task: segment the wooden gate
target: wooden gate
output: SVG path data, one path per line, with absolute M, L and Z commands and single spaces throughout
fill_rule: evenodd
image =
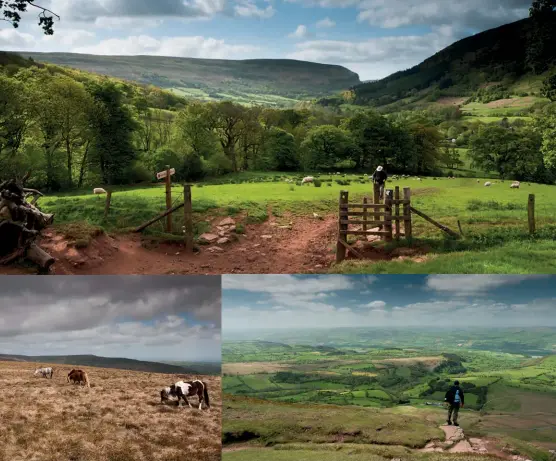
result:
M 399 240 L 401 236 L 412 238 L 410 188 L 403 188 L 403 199 L 400 199 L 400 188 L 396 186 L 394 190 L 389 189 L 385 191 L 383 204 L 380 201 L 375 187 L 373 203 L 369 203 L 368 197 L 364 197 L 362 203 L 349 203 L 349 191 L 341 191 L 339 203 L 339 227 L 336 257 L 337 262 L 343 261 L 346 257 L 346 249 L 362 259 L 364 257 L 348 243 L 348 235 L 378 236 L 383 240 L 388 242 L 394 239 Z M 402 235 L 401 231 L 401 221 L 405 227 Z M 348 219 L 353 216 L 357 219 Z M 349 226 L 358 226 L 355 229 Z

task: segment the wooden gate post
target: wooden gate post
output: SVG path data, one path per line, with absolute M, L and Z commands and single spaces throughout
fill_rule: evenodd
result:
M 530 194 L 528 198 L 528 218 L 529 232 L 530 234 L 534 234 L 536 230 L 535 225 L 535 196 L 534 194 Z
M 184 184 L 184 224 L 185 242 L 186 250 L 193 251 L 193 230 L 192 209 L 191 186 L 190 184 Z
M 104 221 L 106 221 L 108 217 L 109 210 L 111 205 L 111 201 L 112 191 L 110 188 L 107 192 L 105 204 L 104 215 Z
M 377 183 L 373 183 L 373 204 L 376 204 L 375 205 L 380 203 L 380 187 Z M 379 221 L 381 220 L 380 215 L 381 214 L 374 214 L 373 217 L 373 221 Z M 374 211 L 377 212 L 379 208 L 374 208 Z M 382 230 L 382 226 L 378 226 L 381 228 Z
M 411 215 L 410 188 L 403 188 L 403 198 L 404 202 L 403 204 L 404 226 L 404 233 L 406 239 L 412 239 L 412 226 Z
M 395 231 L 395 236 L 396 240 L 400 240 L 400 230 L 401 226 L 400 219 L 400 207 L 399 203 L 400 199 L 400 190 L 399 186 L 395 186 L 394 198 L 395 200 L 395 220 L 394 220 L 396 228 Z
M 166 176 L 165 180 L 166 186 L 166 209 L 168 210 L 172 208 L 171 189 L 171 180 L 170 165 L 166 165 Z M 171 213 L 167 215 L 166 230 L 168 233 L 172 233 L 172 215 Z
M 393 194 L 393 190 L 389 189 L 385 190 L 384 207 L 385 212 L 384 223 L 384 230 L 388 233 L 384 235 L 386 242 L 392 242 L 392 208 Z
M 347 243 L 347 235 L 341 231 L 348 231 L 348 224 L 342 224 L 342 220 L 346 220 L 349 219 L 347 214 L 348 208 L 344 205 L 348 204 L 349 191 L 341 191 L 339 201 L 339 210 L 338 233 L 338 238 L 336 252 L 336 262 L 339 263 L 345 260 L 346 254 L 346 246 L 342 243 Z
M 368 210 L 365 206 L 363 209 L 363 221 L 364 221 L 362 230 L 366 232 L 368 229 L 367 225 L 368 215 Z M 368 204 L 368 197 L 366 196 L 364 196 L 363 200 L 363 204 L 366 205 Z

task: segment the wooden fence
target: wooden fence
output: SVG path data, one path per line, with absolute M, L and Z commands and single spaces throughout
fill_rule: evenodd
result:
M 341 263 L 346 257 L 346 249 L 362 259 L 364 257 L 348 243 L 348 235 L 378 236 L 383 240 L 388 242 L 394 239 L 399 240 L 401 236 L 412 238 L 411 209 L 411 195 L 410 188 L 403 188 L 403 198 L 400 198 L 400 188 L 396 186 L 395 190 L 387 189 L 384 193 L 384 202 L 380 203 L 378 189 L 375 185 L 373 203 L 369 204 L 369 197 L 364 197 L 362 203 L 349 203 L 349 191 L 341 191 L 339 203 L 339 229 L 336 256 L 336 261 Z M 403 221 L 404 233 L 401 232 L 401 225 Z M 353 216 L 357 219 L 348 219 Z M 355 229 L 349 226 L 357 226 Z

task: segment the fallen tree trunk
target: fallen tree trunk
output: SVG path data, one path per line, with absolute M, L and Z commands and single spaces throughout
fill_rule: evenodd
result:
M 47 269 L 53 264 L 54 259 L 37 246 L 35 242 L 42 230 L 52 224 L 54 218 L 53 214 L 44 213 L 34 204 L 42 194 L 38 191 L 33 189 L 27 189 L 13 180 L 9 180 L 0 183 L 0 264 L 7 264 L 24 256 L 36 263 L 43 269 Z M 29 204 L 27 197 L 34 196 L 33 202 Z

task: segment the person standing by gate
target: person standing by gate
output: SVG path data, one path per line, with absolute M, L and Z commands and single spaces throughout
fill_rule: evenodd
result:
M 384 193 L 385 183 L 388 177 L 382 166 L 378 166 L 375 172 L 373 173 L 372 178 L 373 183 L 378 185 L 379 187 L 379 195 L 381 201 L 384 197 Z
M 448 390 L 445 396 L 445 401 L 449 404 L 447 424 L 450 425 L 452 424 L 452 418 L 454 426 L 459 426 L 458 421 L 459 409 L 464 407 L 464 393 L 459 385 L 459 381 L 455 381 L 454 385 Z

